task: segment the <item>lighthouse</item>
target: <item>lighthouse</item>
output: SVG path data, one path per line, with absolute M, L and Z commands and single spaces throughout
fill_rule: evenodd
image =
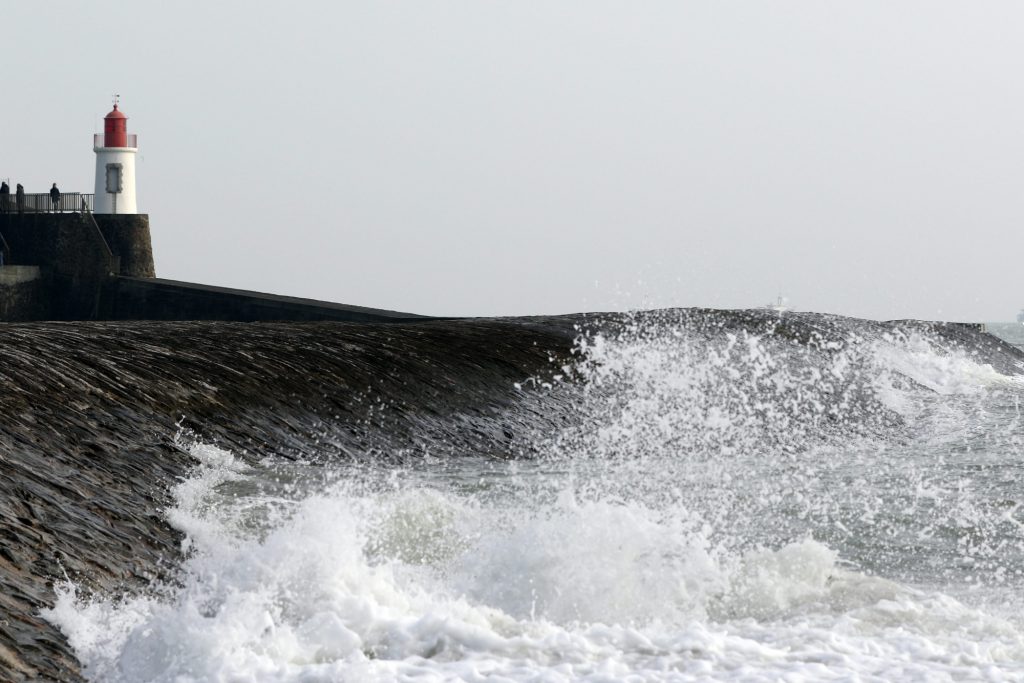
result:
M 127 116 L 119 110 L 118 103 L 116 99 L 112 110 L 104 117 L 104 134 L 94 136 L 94 149 L 96 156 L 95 194 L 93 212 L 97 214 L 137 214 L 135 179 L 135 158 L 137 151 L 137 135 L 127 133 Z

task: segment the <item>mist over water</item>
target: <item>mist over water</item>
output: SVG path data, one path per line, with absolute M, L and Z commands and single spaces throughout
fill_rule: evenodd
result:
M 186 431 L 174 437 L 197 459 L 194 474 L 177 485 L 167 520 L 186 535 L 179 576 L 127 595 L 91 594 L 75 582 L 64 582 L 49 618 L 66 633 L 88 676 L 96 680 L 524 680 L 777 680 L 785 674 L 817 680 L 1024 680 L 1024 623 L 1019 616 L 1024 576 L 1024 496 L 1020 488 L 1024 380 L 919 329 L 796 340 L 784 334 L 701 330 L 669 317 L 636 320 L 598 334 L 580 331 L 575 364 L 560 369 L 548 392 L 582 391 L 563 430 L 532 436 L 531 458 L 503 460 L 488 452 L 408 459 L 401 465 L 354 460 L 307 463 L 269 457 L 253 464 Z

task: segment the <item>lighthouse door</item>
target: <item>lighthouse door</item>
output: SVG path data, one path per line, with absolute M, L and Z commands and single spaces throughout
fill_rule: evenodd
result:
M 121 193 L 123 189 L 122 172 L 123 165 L 119 163 L 111 163 L 106 165 L 106 192 L 112 195 L 112 213 L 117 214 L 117 194 Z
M 106 192 L 113 194 L 121 193 L 123 189 L 122 178 L 122 164 L 106 164 Z

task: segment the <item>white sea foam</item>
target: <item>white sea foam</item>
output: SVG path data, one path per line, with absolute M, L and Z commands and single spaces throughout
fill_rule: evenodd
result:
M 980 362 L 965 351 L 956 349 L 946 351 L 936 347 L 935 343 L 919 334 L 908 336 L 892 337 L 872 344 L 874 359 L 880 371 L 878 387 L 881 397 L 888 405 L 902 414 L 913 414 L 919 402 L 920 394 L 909 398 L 904 390 L 907 380 L 926 388 L 938 396 L 961 395 L 977 395 L 988 388 L 1011 385 L 1020 387 L 1022 380 L 1018 377 L 1008 377 L 995 370 L 990 364 Z
M 809 539 L 771 551 L 754 551 L 730 563 L 710 554 L 699 536 L 651 511 L 628 505 L 585 505 L 564 496 L 552 509 L 515 515 L 438 498 L 443 512 L 427 509 L 420 500 L 405 508 L 408 494 L 364 496 L 341 487 L 301 501 L 290 518 L 261 539 L 232 536 L 230 544 L 196 545 L 184 568 L 184 586 L 168 599 L 84 600 L 66 588 L 49 617 L 64 629 L 95 680 L 389 680 L 418 676 L 428 680 L 611 680 L 631 676 L 639 680 L 675 680 L 682 676 L 771 681 L 785 674 L 807 678 L 855 676 L 979 676 L 992 666 L 1024 676 L 1024 641 L 1016 627 L 939 595 L 923 594 L 837 567 L 835 552 Z M 399 525 L 413 538 L 426 534 L 457 550 L 449 557 L 393 559 L 382 556 L 381 524 Z M 437 528 L 438 515 L 449 520 L 448 528 Z
M 117 601 L 63 584 L 49 619 L 61 626 L 93 680 L 127 681 L 622 680 L 1024 680 L 1024 635 L 1019 622 L 949 596 L 972 581 L 964 561 L 981 562 L 994 547 L 1012 563 L 1021 535 L 1012 510 L 995 519 L 980 490 L 967 489 L 907 446 L 893 459 L 894 446 L 883 438 L 839 429 L 860 400 L 885 405 L 898 398 L 905 415 L 922 415 L 920 396 L 973 396 L 998 381 L 985 367 L 911 343 L 902 348 L 837 349 L 823 366 L 792 362 L 798 351 L 739 334 L 718 347 L 664 335 L 639 339 L 598 341 L 588 350 L 591 421 L 551 442 L 547 457 L 498 469 L 468 457 L 459 474 L 478 473 L 477 486 L 457 486 L 429 467 L 395 470 L 360 469 L 343 478 L 296 465 L 241 466 L 229 453 L 197 443 L 190 446 L 200 465 L 174 492 L 177 502 L 167 518 L 189 538 L 178 582 Z M 878 381 L 886 372 L 900 373 L 914 382 Z M 276 479 L 302 480 L 302 486 L 273 488 Z M 929 577 L 914 584 L 882 575 Z M 1009 578 L 1000 598 L 1017 600 Z

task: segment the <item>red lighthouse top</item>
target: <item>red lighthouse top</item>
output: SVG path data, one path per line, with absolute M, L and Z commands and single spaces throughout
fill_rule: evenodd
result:
M 127 122 L 127 116 L 118 110 L 118 104 L 115 102 L 113 110 L 105 116 L 104 123 L 104 147 L 128 147 Z

